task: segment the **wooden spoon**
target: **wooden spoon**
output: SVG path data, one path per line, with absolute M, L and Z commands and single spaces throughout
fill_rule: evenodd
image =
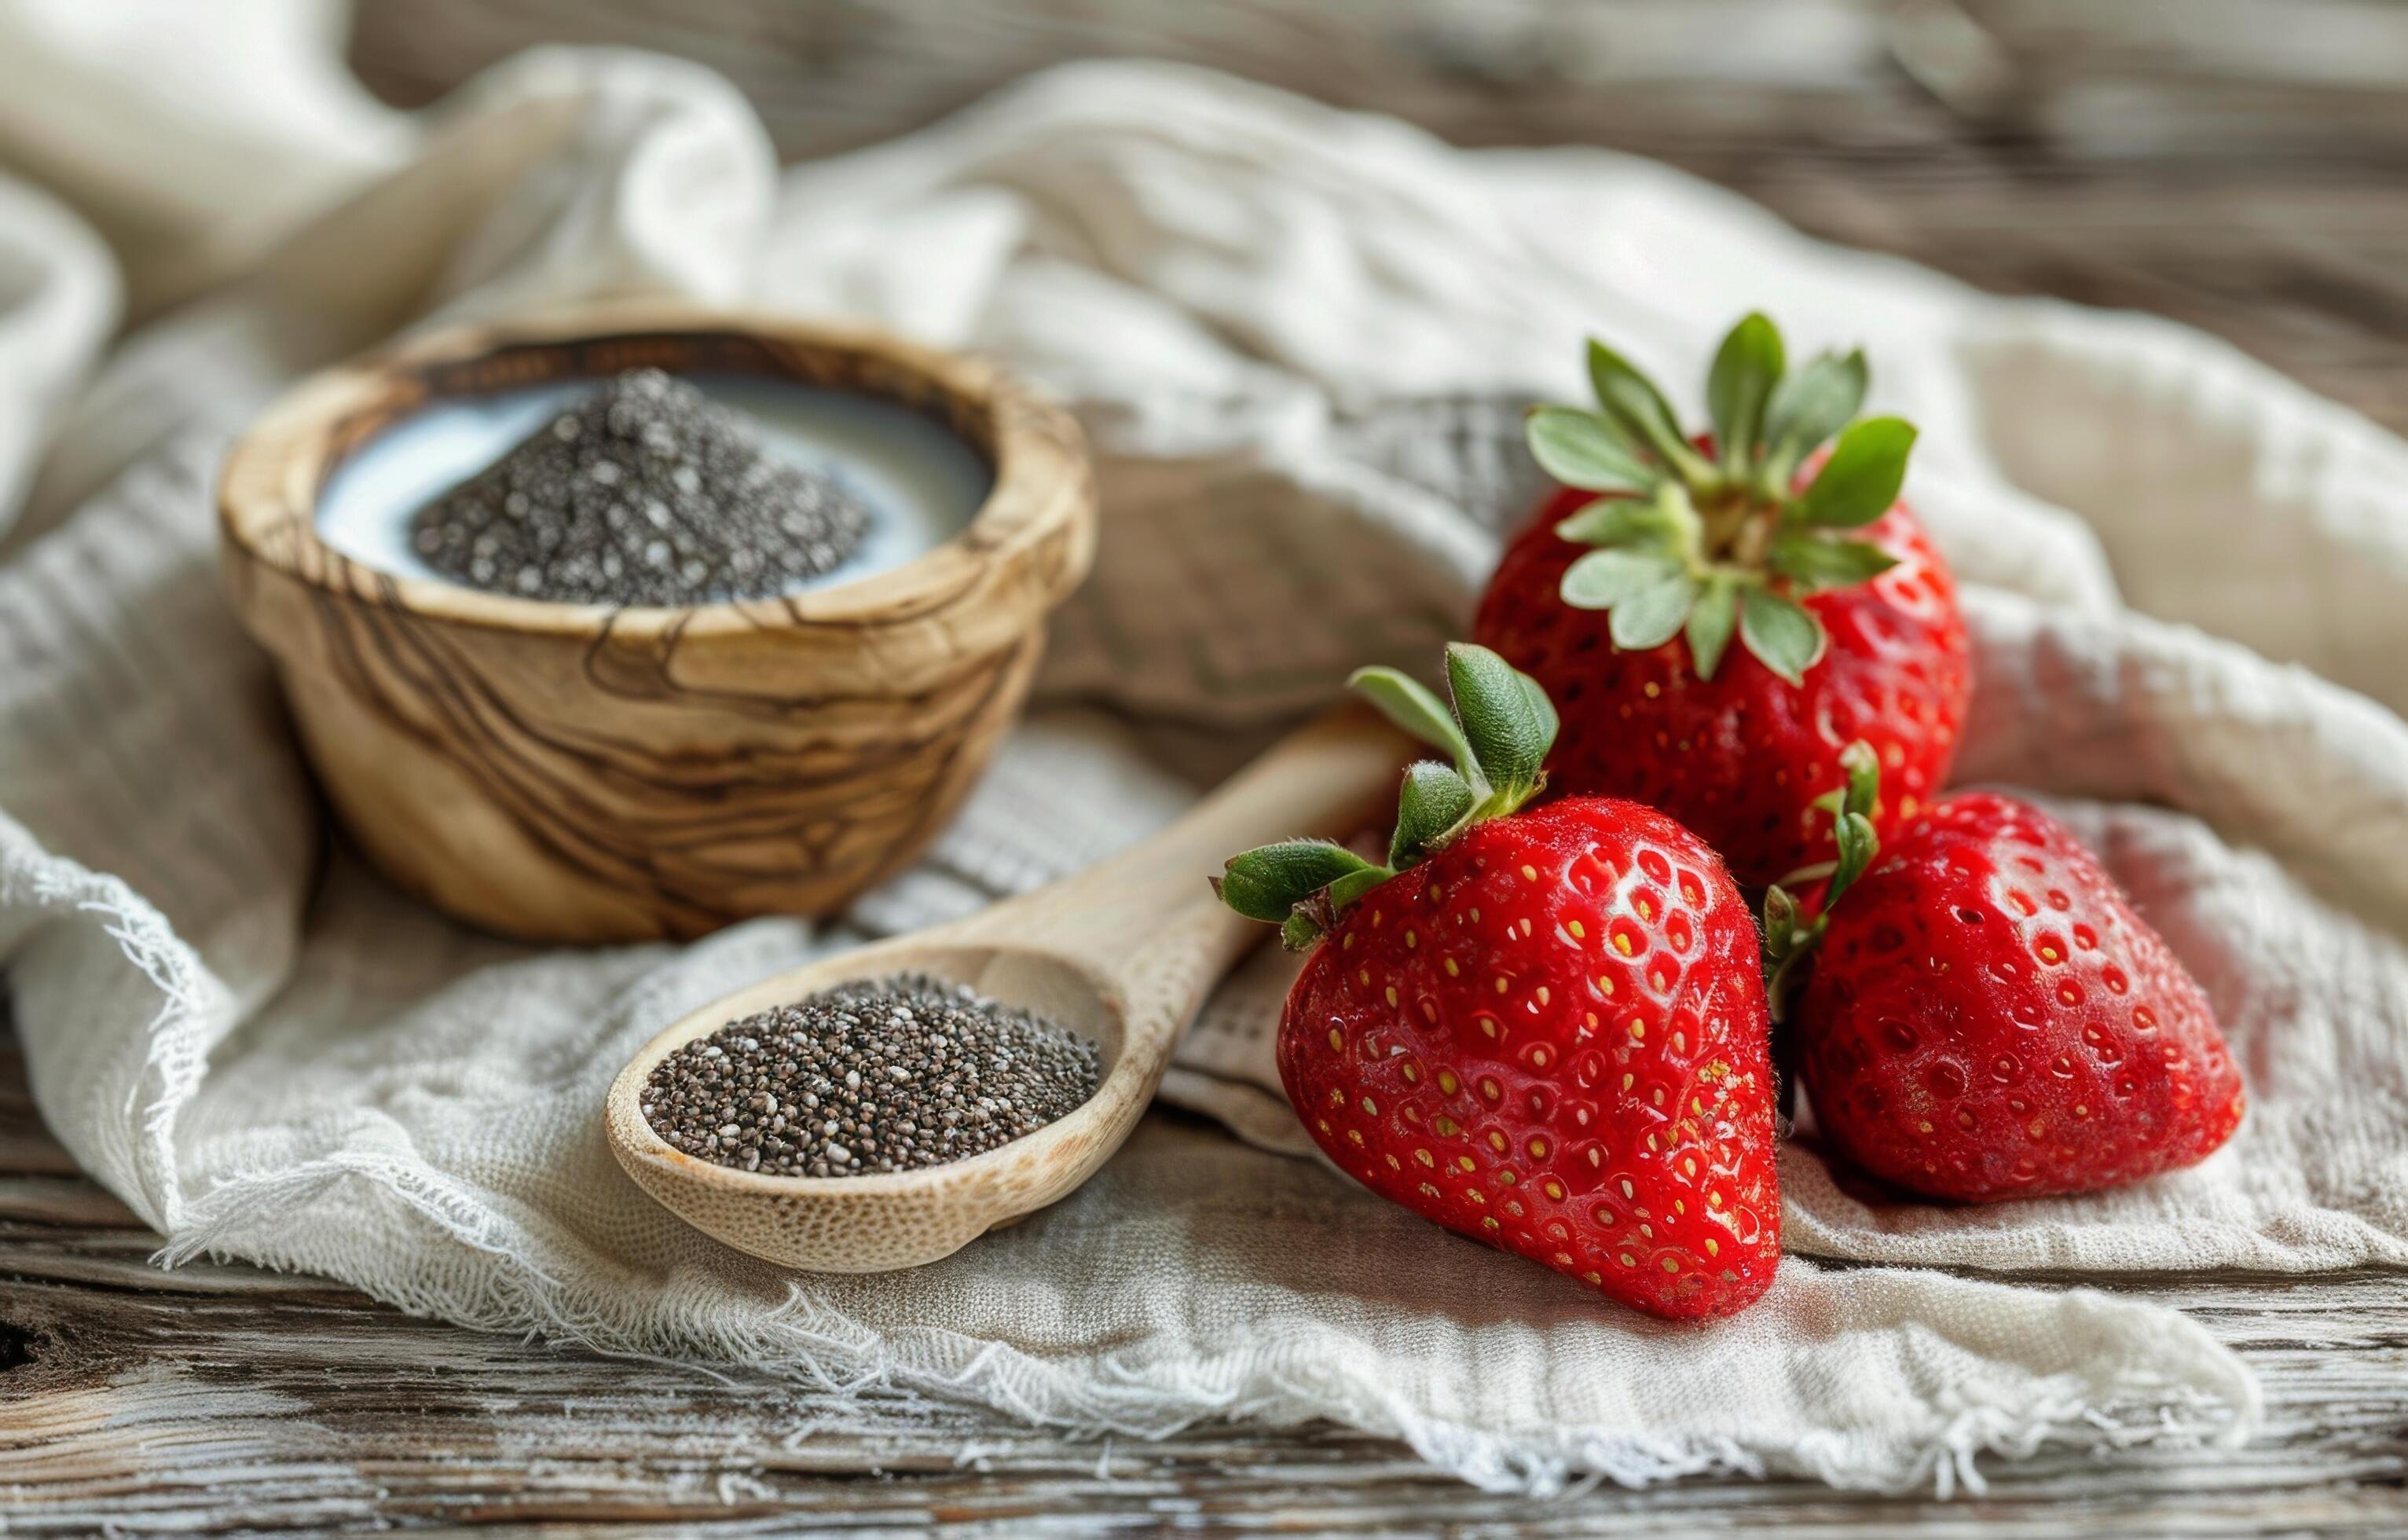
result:
M 1347 836 L 1372 821 L 1392 794 L 1411 743 L 1362 706 L 1339 709 L 1272 747 L 1170 828 L 1106 864 L 953 924 L 832 957 L 758 982 L 681 1019 L 654 1038 L 615 1079 L 604 1104 L 609 1142 L 621 1164 L 653 1198 L 694 1226 L 740 1250 L 793 1268 L 876 1273 L 944 1258 L 986 1231 L 1010 1224 L 1075 1190 L 1120 1145 L 1151 1099 L 1178 1038 L 1216 980 L 1268 929 L 1235 915 L 1216 901 L 1206 883 L 1233 853 L 1288 836 Z M 1090 1038 L 1100 1048 L 1101 1085 L 1086 1104 L 1036 1132 L 977 1157 L 910 1172 L 835 1178 L 773 1176 L 720 1166 L 677 1151 L 655 1134 L 640 1112 L 639 1095 L 650 1072 L 672 1050 L 735 1020 L 849 981 L 919 971 L 965 983 L 987 997 L 1040 1013 Z

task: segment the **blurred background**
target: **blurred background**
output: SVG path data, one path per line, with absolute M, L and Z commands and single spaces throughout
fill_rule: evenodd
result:
M 2399 430 L 2408 430 L 2408 5 L 2392 0 L 357 0 L 350 59 L 370 89 L 397 107 L 428 103 L 484 65 L 538 42 L 629 45 L 695 58 L 745 90 L 788 160 L 860 146 L 926 122 L 1034 68 L 1081 56 L 1151 56 L 1204 64 L 1350 107 L 1395 113 L 1460 145 L 1591 143 L 1656 157 L 1742 192 L 1814 235 L 1913 257 L 1990 289 L 2148 309 L 2204 327 Z

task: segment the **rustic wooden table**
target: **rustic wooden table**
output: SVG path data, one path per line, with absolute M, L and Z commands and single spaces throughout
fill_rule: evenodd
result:
M 794 1388 L 626 1363 L 412 1321 L 337 1286 L 236 1266 L 150 1267 L 155 1239 L 77 1171 L 39 1124 L 10 1043 L 0 1041 L 0 1529 L 28 1533 L 252 1532 L 408 1526 L 765 1532 L 881 1527 L 1068 1533 L 1150 1529 L 1599 1533 L 1790 1527 L 1806 1533 L 2401 1533 L 2408 1531 L 2408 1277 L 2385 1273 L 2286 1278 L 2214 1275 L 2085 1279 L 2185 1307 L 2256 1365 L 2268 1391 L 2266 1432 L 2249 1449 L 1994 1462 L 1988 1495 L 1948 1503 L 1837 1494 L 1801 1482 L 1694 1481 L 1639 1494 L 1604 1488 L 1543 1504 L 1492 1497 L 1424 1473 L 1398 1446 L 1341 1432 L 1205 1428 L 1156 1444 L 1074 1444 L 985 1414 L 897 1397 L 846 1407 Z M 1096 51 L 1183 57 L 1412 118 L 1461 143 L 1599 142 L 1656 156 L 1739 188 L 1817 234 L 1907 254 L 1993 288 L 2151 309 L 2208 328 L 2396 428 L 2408 430 L 2408 7 L 2338 0 L 1720 1 L 1678 4 L 1124 0 L 365 0 L 353 46 L 364 77 L 397 103 L 429 99 L 480 65 L 537 39 L 625 42 L 695 55 L 751 92 L 788 155 L 819 153 L 906 129 L 1039 64 Z

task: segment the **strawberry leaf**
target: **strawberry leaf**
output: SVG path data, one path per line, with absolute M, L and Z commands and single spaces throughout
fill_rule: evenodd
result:
M 1815 617 L 1790 600 L 1752 586 L 1742 592 L 1740 607 L 1740 632 L 1745 647 L 1776 674 L 1794 685 L 1802 684 L 1803 672 L 1821 659 L 1826 638 Z
M 1295 840 L 1260 847 L 1228 859 L 1223 875 L 1212 883 L 1215 892 L 1228 908 L 1248 918 L 1283 924 L 1297 905 L 1343 878 L 1381 870 L 1341 846 L 1326 841 Z
M 1857 739 L 1842 750 L 1839 759 L 1847 778 L 1842 789 L 1815 801 L 1835 813 L 1834 836 L 1838 856 L 1823 906 L 1826 915 L 1861 875 L 1878 851 L 1879 842 L 1870 817 L 1879 800 L 1880 766 L 1878 756 L 1869 742 Z
M 1878 840 L 1873 826 L 1863 813 L 1851 811 L 1842 814 L 1834 829 L 1839 853 L 1837 864 L 1826 894 L 1826 908 L 1835 902 L 1860 877 L 1878 849 Z
M 1401 671 L 1388 667 L 1370 667 L 1356 670 L 1348 681 L 1349 686 L 1365 696 L 1391 723 L 1412 737 L 1448 754 L 1465 777 L 1469 778 L 1479 773 L 1470 747 L 1449 708 L 1432 691 Z
M 1640 492 L 1655 484 L 1658 473 L 1645 463 L 1620 424 L 1598 412 L 1558 406 L 1542 406 L 1533 410 L 1526 421 L 1526 439 L 1532 454 L 1551 477 L 1567 485 L 1601 492 Z
M 1391 842 L 1389 862 L 1395 870 L 1403 871 L 1440 845 L 1469 814 L 1477 799 L 1471 786 L 1452 768 L 1431 761 L 1420 761 L 1407 767 L 1399 797 L 1398 817 Z
M 1897 558 L 1869 541 L 1830 539 L 1809 531 L 1793 529 L 1777 536 L 1770 549 L 1767 559 L 1772 569 L 1811 589 L 1840 587 L 1865 581 L 1897 565 Z
M 1489 789 L 1474 816 L 1494 816 L 1517 807 L 1534 794 L 1541 783 L 1543 762 L 1558 727 L 1553 708 L 1534 709 L 1533 696 L 1544 694 L 1496 653 L 1477 645 L 1456 642 L 1446 648 L 1446 668 L 1457 718 L 1482 777 Z
M 1611 549 L 1593 552 L 1580 557 L 1566 571 L 1559 584 L 1559 595 L 1566 603 L 1583 610 L 1611 610 L 1642 590 L 1664 583 L 1682 572 L 1678 564 L 1667 556 L 1638 551 Z
M 1699 594 L 1698 581 L 1684 571 L 1675 571 L 1672 575 L 1636 593 L 1612 607 L 1608 626 L 1616 648 L 1641 652 L 1664 644 L 1682 629 Z
M 1801 500 L 1800 516 L 1810 525 L 1854 528 L 1877 519 L 1896 502 L 1917 430 L 1899 418 L 1885 417 L 1863 420 L 1847 428 Z
M 1668 539 L 1670 530 L 1662 510 L 1656 503 L 1607 497 L 1590 504 L 1556 524 L 1555 534 L 1569 542 L 1600 547 L 1657 542 Z
M 1776 326 L 1762 313 L 1751 313 L 1741 321 L 1724 339 L 1711 367 L 1706 396 L 1727 473 L 1743 474 L 1754 462 L 1767 405 L 1785 368 L 1784 343 Z
M 1608 417 L 1619 424 L 1630 438 L 1652 448 L 1663 460 L 1679 469 L 1685 480 L 1702 480 L 1711 470 L 1686 441 L 1666 399 L 1648 377 L 1613 350 L 1592 338 L 1588 345 L 1589 374 L 1599 403 Z
M 1718 574 L 1709 579 L 1687 617 L 1685 633 L 1696 672 L 1700 679 L 1713 680 L 1737 623 L 1738 598 L 1732 580 Z
M 1828 925 L 1828 914 L 1819 915 L 1810 924 L 1800 926 L 1797 901 L 1784 886 L 1776 883 L 1766 890 L 1763 905 L 1762 943 L 1768 969 L 1766 986 L 1771 1018 L 1776 1025 L 1785 1021 L 1787 1002 L 1798 982 L 1801 964 L 1813 953 Z
M 1341 911 L 1372 888 L 1395 875 L 1389 868 L 1364 862 L 1360 868 L 1338 878 L 1326 889 L 1327 903 L 1333 912 Z
M 1845 747 L 1840 755 L 1840 762 L 1847 776 L 1840 811 L 1870 816 L 1877 807 L 1879 793 L 1879 758 L 1870 743 L 1857 739 Z
M 1861 351 L 1840 356 L 1825 352 L 1776 387 L 1766 410 L 1764 435 L 1768 445 L 1768 464 L 1778 468 L 1780 483 L 1785 488 L 1788 471 L 1855 417 L 1862 403 L 1868 384 L 1868 368 Z
M 1538 719 L 1540 729 L 1548 746 L 1552 746 L 1559 732 L 1560 719 L 1543 687 L 1531 676 L 1517 673 L 1532 715 Z
M 1782 887 L 1776 884 L 1766 890 L 1763 907 L 1764 933 L 1768 949 L 1777 957 L 1785 956 L 1787 948 L 1794 944 L 1798 914 L 1796 900 Z

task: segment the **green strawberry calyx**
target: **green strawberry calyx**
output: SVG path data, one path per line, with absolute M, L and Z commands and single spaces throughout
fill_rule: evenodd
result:
M 1822 353 L 1790 374 L 1779 329 L 1762 313 L 1750 313 L 1724 338 L 1710 369 L 1706 395 L 1715 432 L 1711 452 L 1689 441 L 1658 387 L 1624 356 L 1592 338 L 1587 363 L 1598 407 L 1540 406 L 1526 418 L 1526 439 L 1540 465 L 1560 482 L 1606 495 L 1555 525 L 1562 539 L 1596 548 L 1577 559 L 1561 579 L 1560 597 L 1576 608 L 1609 612 L 1610 637 L 1618 650 L 1648 650 L 1684 633 L 1699 678 L 1713 678 L 1734 632 L 1751 654 L 1793 685 L 1821 658 L 1826 640 L 1821 623 L 1798 599 L 1871 578 L 1895 564 L 1895 557 L 1849 533 L 1881 517 L 1897 500 L 1917 429 L 1897 417 L 1856 418 L 1870 379 L 1863 353 Z M 1811 483 L 1796 488 L 1799 467 L 1834 434 L 1837 440 Z
M 1243 916 L 1282 926 L 1283 943 L 1294 951 L 1309 947 L 1363 894 L 1452 842 L 1474 824 L 1512 813 L 1543 789 L 1543 761 L 1556 736 L 1558 719 L 1542 688 L 1485 647 L 1457 642 L 1445 649 L 1445 673 L 1451 702 L 1394 668 L 1366 668 L 1348 681 L 1397 727 L 1448 754 L 1454 762 L 1418 761 L 1405 770 L 1386 864 L 1374 863 L 1341 845 L 1320 840 L 1290 840 L 1234 856 L 1211 885 L 1222 901 Z
M 1833 815 L 1837 859 L 1794 872 L 1767 888 L 1763 907 L 1763 931 L 1767 971 L 1767 989 L 1774 1022 L 1784 1019 L 1786 1001 L 1802 976 L 1802 965 L 1823 940 L 1835 906 L 1866 871 L 1880 848 L 1871 817 L 1879 800 L 1879 761 L 1870 743 L 1860 740 L 1850 743 L 1839 757 L 1847 776 L 1843 787 L 1815 799 L 1813 805 Z M 1789 886 L 1817 881 L 1827 881 L 1822 901 L 1812 920 L 1801 920 L 1799 906 Z

